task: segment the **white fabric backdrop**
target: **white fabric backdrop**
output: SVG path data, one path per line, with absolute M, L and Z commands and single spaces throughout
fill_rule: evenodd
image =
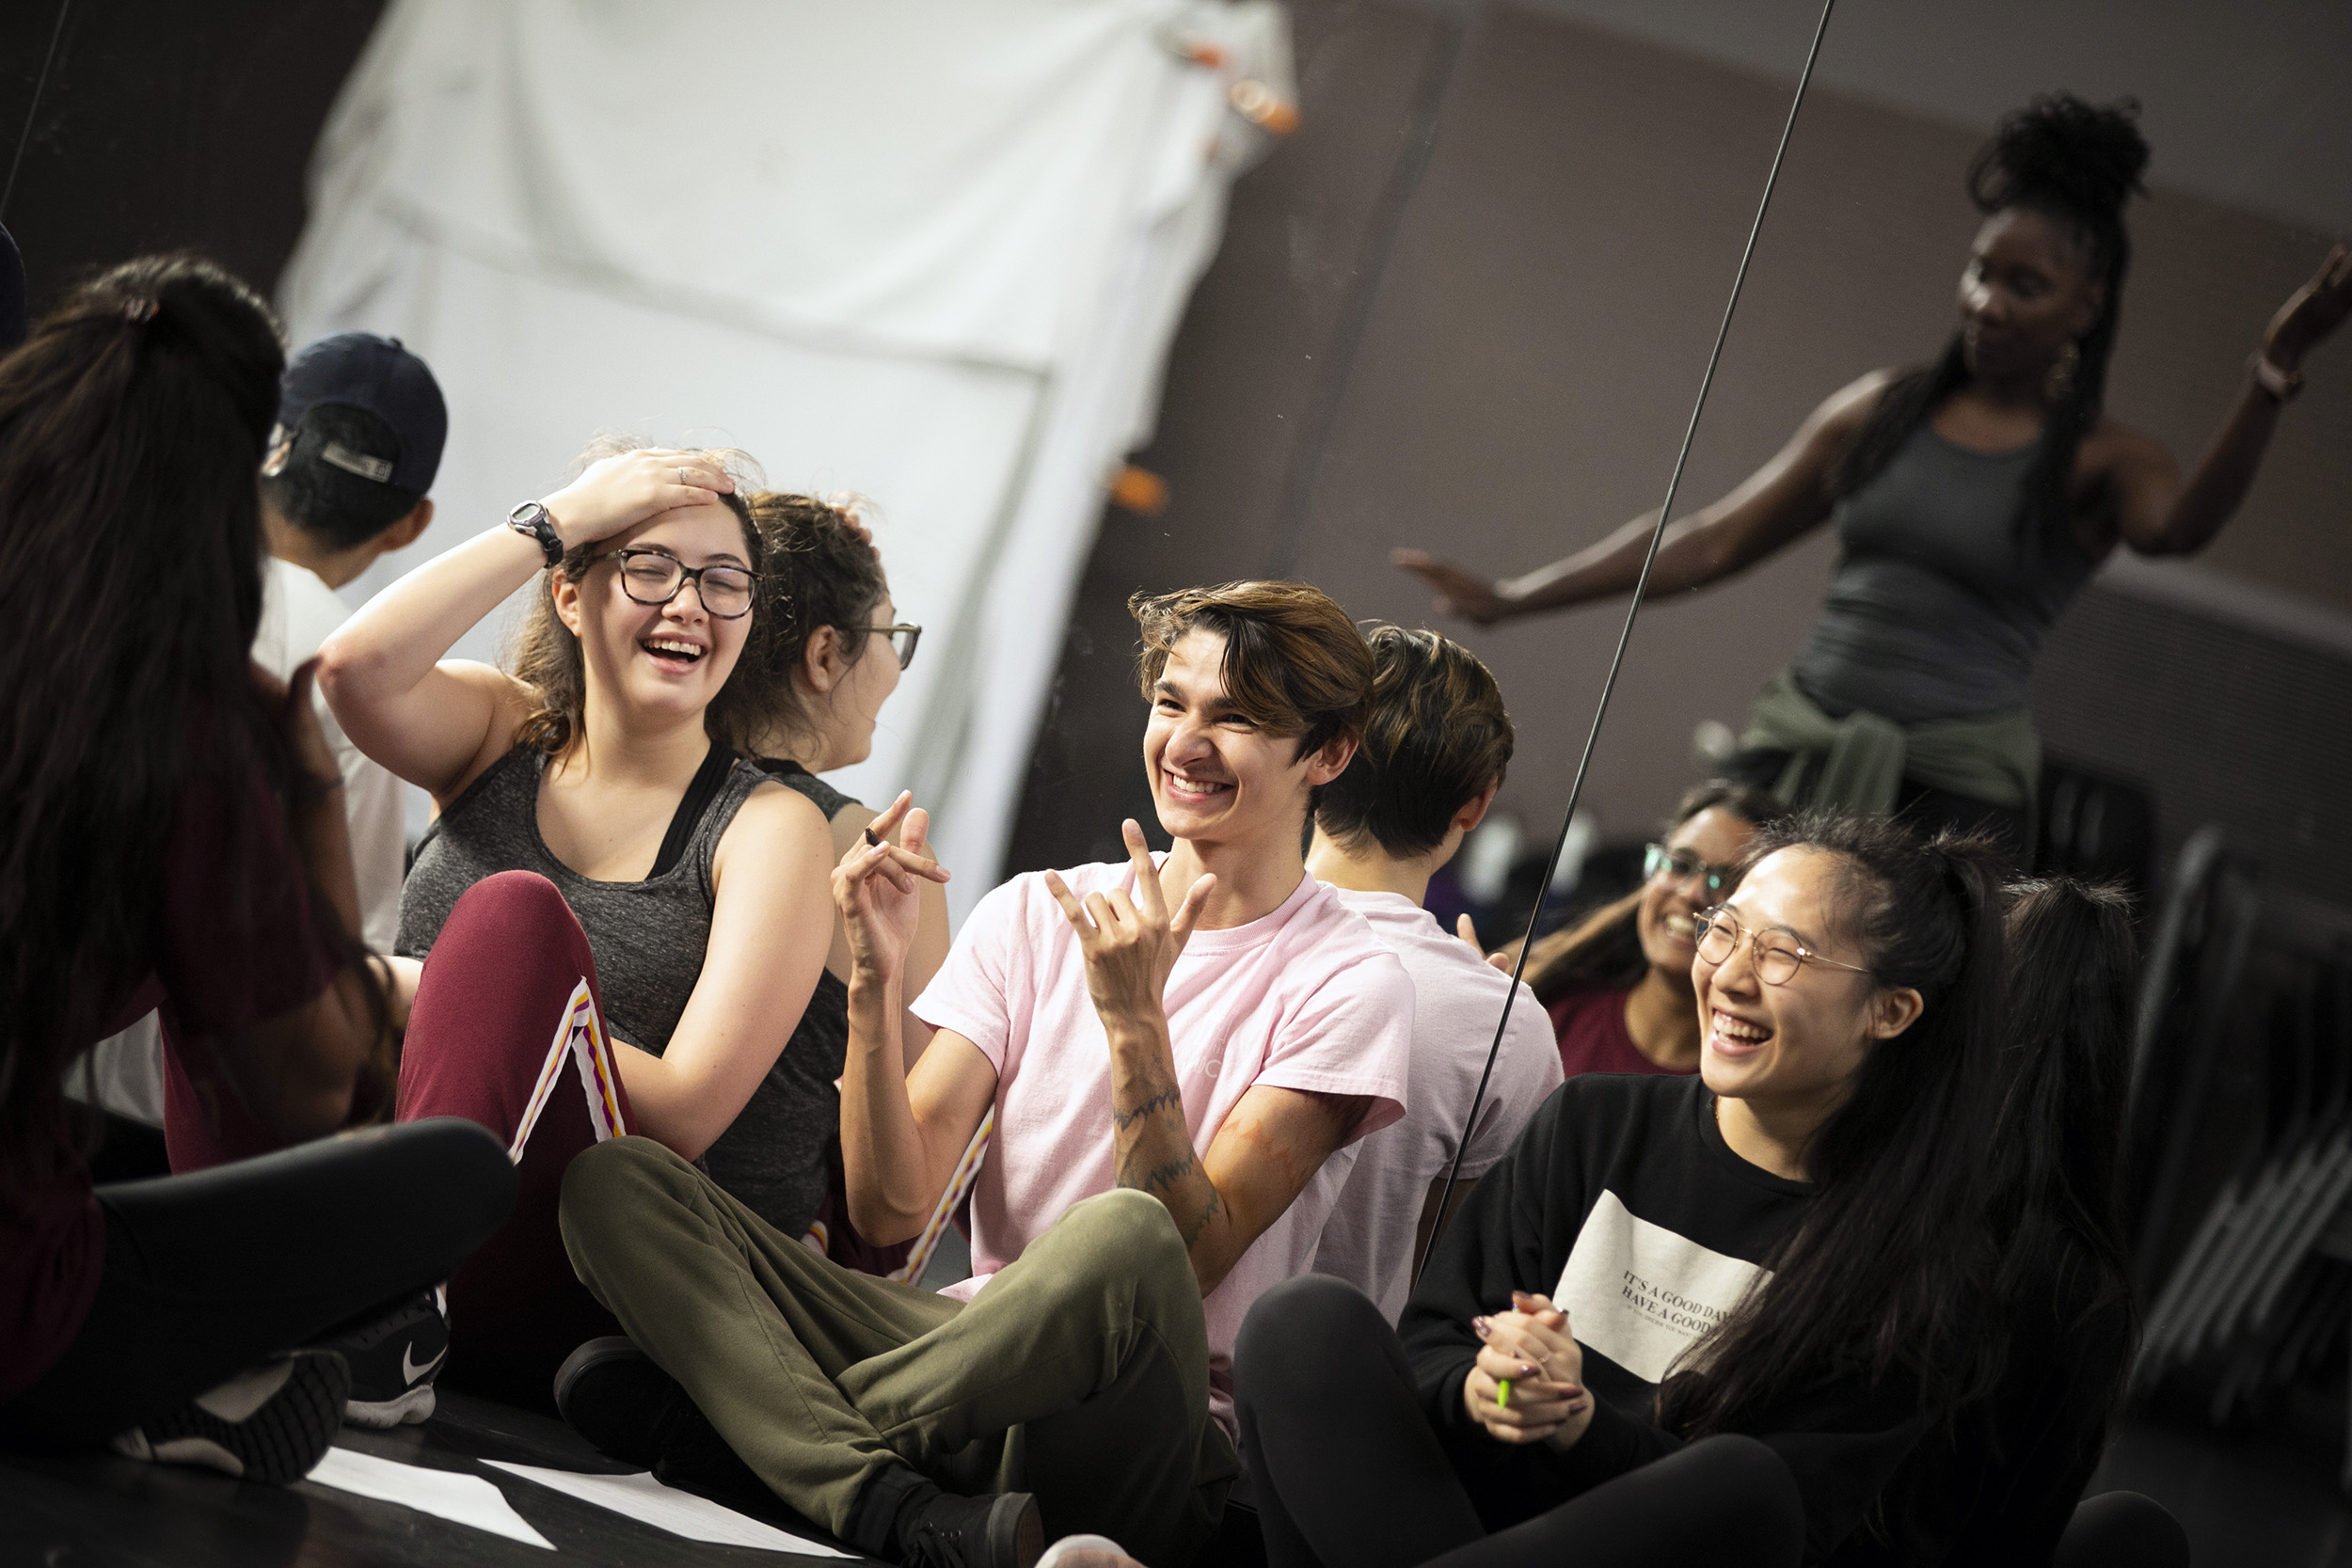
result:
M 1166 349 L 1191 287 L 1220 238 L 1226 183 L 1260 140 L 1226 105 L 1232 78 L 1257 76 L 1290 97 L 1287 24 L 1279 7 L 1150 0 L 395 0 L 345 88 L 314 158 L 311 219 L 280 289 L 295 341 L 355 326 L 399 336 L 433 366 L 451 405 L 450 443 L 434 491 L 439 517 L 417 549 L 345 590 L 354 600 L 556 483 L 589 436 L 605 430 L 751 451 L 777 486 L 869 495 L 898 606 L 928 627 L 920 656 L 883 716 L 873 757 L 834 782 L 873 802 L 907 785 L 933 811 L 959 914 L 993 882 L 1104 487 L 1122 454 L 1149 436 Z M 1166 45 L 1175 36 L 1216 39 L 1225 65 L 1190 64 Z M 457 652 L 492 657 L 503 627 L 485 626 Z

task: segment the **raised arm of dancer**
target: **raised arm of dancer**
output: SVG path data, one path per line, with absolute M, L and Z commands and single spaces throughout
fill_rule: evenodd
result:
M 917 943 L 925 882 L 945 882 L 947 874 L 928 854 L 926 816 L 902 793 L 846 854 L 833 873 L 833 896 L 849 934 L 852 962 L 848 987 L 850 1037 L 842 1082 L 841 1141 L 850 1221 L 862 1236 L 881 1246 L 913 1239 L 928 1221 L 994 1097 L 997 1071 L 979 1047 L 954 1030 L 939 1030 L 910 1073 L 904 1065 L 901 1029 L 911 953 Z
M 1832 510 L 1831 477 L 1890 377 L 1875 371 L 1838 391 L 1817 408 L 1778 453 L 1727 496 L 1670 524 L 1664 533 L 1647 589 L 1649 597 L 1696 589 L 1739 573 L 1828 520 Z M 1421 578 L 1438 592 L 1434 608 L 1484 625 L 1632 592 L 1657 515 L 1639 516 L 1581 551 L 1517 578 L 1487 579 L 1415 548 L 1391 550 L 1391 563 Z
M 501 524 L 411 571 L 371 600 L 327 640 L 321 649 L 319 682 L 346 734 L 366 754 L 446 804 L 511 746 L 514 728 L 528 710 L 529 697 L 519 683 L 491 666 L 469 661 L 440 662 L 453 644 L 547 565 L 538 542 Z M 566 550 L 604 538 L 664 511 L 707 501 L 710 493 L 732 491 L 733 480 L 698 454 L 644 450 L 600 460 L 544 502 Z
M 2212 542 L 2241 503 L 2251 485 L 2284 404 L 2258 383 L 2249 370 L 2235 404 L 2197 467 L 2185 482 L 2171 455 L 2154 439 L 2130 432 L 2118 432 L 2113 482 L 2115 533 L 2136 552 L 2156 556 L 2193 553 Z M 2333 332 L 2352 310 L 2352 248 L 2334 246 L 2312 280 L 2291 296 L 2266 327 L 2261 355 L 2280 372 L 2299 376 L 2305 354 Z
M 1246 1091 L 1219 1127 L 1204 1157 L 1196 1151 L 1187 1123 L 1162 1000 L 1167 980 L 1215 883 L 1213 875 L 1196 881 L 1172 917 L 1166 909 L 1158 874 L 1139 826 L 1130 819 L 1122 829 L 1136 872 L 1134 899 L 1116 889 L 1078 901 L 1054 872 L 1044 879 L 1082 942 L 1091 1000 L 1104 1026 L 1111 1055 L 1117 1184 L 1149 1193 L 1168 1208 L 1185 1242 L 1201 1292 L 1213 1291 L 1254 1241 L 1282 1213 L 1365 1115 L 1363 1097 L 1321 1094 L 1260 1085 Z

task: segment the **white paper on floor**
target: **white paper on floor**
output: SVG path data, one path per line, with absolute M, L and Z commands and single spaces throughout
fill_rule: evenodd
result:
M 616 1475 L 586 1474 L 485 1459 L 488 1465 L 680 1536 L 703 1542 L 799 1553 L 803 1555 L 854 1560 L 851 1555 L 791 1534 L 695 1495 L 662 1485 L 648 1472 Z
M 519 1515 L 494 1483 L 480 1477 L 412 1465 L 345 1449 L 332 1447 L 305 1479 L 322 1485 L 400 1505 L 519 1542 L 553 1550 L 552 1544 Z

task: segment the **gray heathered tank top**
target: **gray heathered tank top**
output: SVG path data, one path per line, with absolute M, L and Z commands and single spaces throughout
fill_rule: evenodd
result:
M 534 748 L 517 746 L 491 766 L 439 816 L 422 839 L 403 890 L 397 952 L 423 958 L 462 894 L 483 877 L 516 868 L 542 874 L 561 891 L 588 936 L 609 1025 L 617 1036 L 656 1054 L 662 1054 L 699 978 L 708 940 L 713 905 L 712 865 L 719 843 L 746 798 L 771 775 L 739 758 L 704 812 L 675 865 L 662 875 L 634 882 L 597 881 L 580 876 L 551 854 L 539 832 L 535 808 L 547 757 Z M 697 1163 L 722 1186 L 789 1237 L 799 1238 L 815 1217 L 825 1190 L 825 1148 L 837 1125 L 837 1078 L 846 1044 L 846 990 L 825 973 L 796 1033 L 731 1125 Z M 800 1050 L 828 1013 L 838 1021 L 839 1042 L 830 1052 Z M 778 778 L 807 796 L 816 780 Z
M 2011 524 L 2039 443 L 2010 452 L 1984 454 L 1955 446 L 1923 421 L 1880 473 L 1839 504 L 1835 517 L 1842 550 L 1820 618 L 1792 669 L 1801 689 L 1834 717 L 1864 709 L 1899 724 L 1979 714 L 2026 705 L 2041 638 L 2096 568 L 2067 528 L 2052 529 L 2038 542 L 2021 544 Z

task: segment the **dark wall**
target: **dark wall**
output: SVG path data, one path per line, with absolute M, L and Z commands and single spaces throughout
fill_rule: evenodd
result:
M 1196 298 L 1175 349 L 1158 440 L 1136 460 L 1170 479 L 1174 503 L 1161 519 L 1106 514 L 1008 869 L 1091 859 L 1114 844 L 1119 813 L 1149 816 L 1136 748 L 1143 715 L 1130 679 L 1126 594 L 1281 570 L 1318 583 L 1359 615 L 1432 624 L 1426 593 L 1386 564 L 1390 546 L 1411 543 L 1499 574 L 1563 554 L 1659 502 L 1787 107 L 1789 85 L 1553 19 L 1491 8 L 1457 36 L 1428 17 L 1325 0 L 1299 0 L 1303 128 L 1236 188 L 1226 245 Z M 1801 117 L 1684 482 L 1677 512 L 1717 497 L 1771 455 L 1820 399 L 1867 369 L 1927 357 L 1949 331 L 1954 286 L 1978 220 L 1960 184 L 1977 134 L 1816 88 Z M 2134 212 L 2137 254 L 2113 378 L 2112 410 L 2194 463 L 2235 391 L 2265 319 L 2325 251 L 2325 238 L 2162 190 Z M 1826 531 L 1736 581 L 1644 612 L 1583 797 L 1611 835 L 1638 834 L 1693 776 L 1692 728 L 1708 718 L 1740 727 L 1755 689 L 1796 650 L 1818 608 L 1833 552 Z M 2331 839 L 2325 863 L 2352 863 L 2336 812 L 2316 812 L 2309 770 L 2257 768 L 2244 746 L 2245 708 L 2175 704 L 2162 727 L 2045 725 L 2053 753 L 2153 785 L 2169 842 L 2211 816 L 2237 823 L 2292 878 L 2324 892 L 2312 835 Z M 2351 609 L 2352 377 L 2336 344 L 2285 422 L 2261 482 L 2208 563 L 2262 586 Z M 1496 672 L 1519 726 L 1520 751 L 1499 805 L 1547 834 L 1557 822 L 1624 610 L 1618 604 L 1482 632 L 1450 625 Z M 2116 711 L 2153 656 L 2103 634 L 2055 638 L 2040 689 L 2066 715 Z M 1435 82 L 1437 109 L 1424 164 L 1413 112 Z M 2217 786 L 2215 757 L 2250 758 L 2235 790 Z M 2290 658 L 2241 663 L 2237 683 L 2298 668 Z M 2168 618 L 2112 614 L 2101 623 L 2161 632 Z
M 0 154 L 13 157 L 54 34 L 56 44 L 4 220 L 24 254 L 36 313 L 87 270 L 146 251 L 183 246 L 204 250 L 267 293 L 294 245 L 304 220 L 304 171 L 320 125 L 382 8 L 382 0 L 15 0 L 0 36 Z

